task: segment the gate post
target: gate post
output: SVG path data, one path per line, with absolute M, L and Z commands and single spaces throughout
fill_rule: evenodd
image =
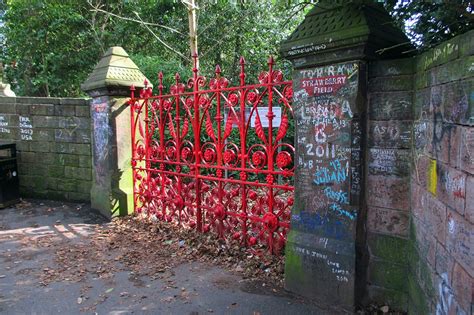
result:
M 130 86 L 134 85 L 137 89 L 143 88 L 146 79 L 122 47 L 111 47 L 107 51 L 87 79 L 80 87 L 91 97 L 91 106 L 93 153 L 93 180 L 91 192 L 91 206 L 99 211 L 108 218 L 119 215 L 125 215 L 133 211 L 133 187 L 131 161 L 131 137 L 130 114 L 128 103 L 130 92 Z
M 388 57 L 408 48 L 410 42 L 401 31 L 393 26 L 391 18 L 382 6 L 362 1 L 346 1 L 320 0 L 294 32 L 281 46 L 282 56 L 291 61 L 294 67 L 293 78 L 295 122 L 296 169 L 295 174 L 295 201 L 291 218 L 291 226 L 286 249 L 285 284 L 288 290 L 350 310 L 363 299 L 365 288 L 365 271 L 367 263 L 367 252 L 365 242 L 366 209 L 365 194 L 365 175 L 367 120 L 367 61 Z

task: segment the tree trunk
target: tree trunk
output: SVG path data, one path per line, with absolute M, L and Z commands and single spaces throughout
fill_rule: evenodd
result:
M 196 1 L 194 0 L 189 0 L 186 2 L 188 9 L 189 30 L 189 34 L 190 46 L 191 56 L 198 55 L 198 47 L 197 28 L 196 7 Z M 199 61 L 197 58 L 196 68 L 199 69 Z
M 48 80 L 48 75 L 47 71 L 48 67 L 47 61 L 43 53 L 41 54 L 42 58 L 43 68 L 41 72 L 44 74 L 44 78 L 45 82 L 43 84 L 44 97 L 50 97 L 49 85 Z

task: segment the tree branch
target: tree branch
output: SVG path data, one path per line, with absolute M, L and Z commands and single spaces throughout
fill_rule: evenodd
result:
M 288 10 L 290 13 L 289 17 L 283 22 L 283 26 L 287 26 L 292 19 L 298 14 L 302 11 L 308 6 L 313 5 L 313 6 L 318 4 L 319 2 L 319 0 L 315 0 L 317 1 L 305 1 L 298 3 L 294 5 Z
M 153 23 L 148 22 L 144 22 L 142 19 L 138 20 L 131 18 L 121 16 L 102 9 L 93 7 L 93 8 L 95 8 L 90 11 L 96 12 L 100 12 L 117 18 L 120 19 L 137 23 L 148 26 L 154 26 L 163 28 L 175 33 L 182 35 L 184 35 L 184 34 L 177 30 L 173 28 L 164 25 Z M 137 14 L 136 12 L 133 13 Z
M 158 41 L 166 48 L 171 51 L 175 53 L 186 61 L 190 61 L 190 58 L 188 58 L 180 52 L 169 45 L 160 38 L 149 26 L 155 26 L 163 28 L 175 33 L 182 35 L 185 35 L 173 28 L 159 24 L 146 22 L 142 20 L 137 11 L 132 12 L 137 16 L 137 19 L 126 17 L 101 9 L 99 5 L 95 6 L 90 2 L 92 1 L 87 1 L 92 8 L 90 11 L 96 13 L 100 12 L 108 16 L 111 16 L 119 19 L 133 22 L 142 25 L 147 31 L 151 33 L 154 38 Z
M 151 30 L 147 24 L 148 23 L 143 22 L 143 21 L 138 13 L 134 11 L 134 13 L 137 17 L 138 19 L 137 23 L 138 22 L 150 32 L 161 44 L 171 51 L 175 53 L 185 60 L 186 61 L 190 61 L 191 59 L 187 57 L 180 52 L 173 48 L 167 44 Z
M 218 19 L 216 18 L 214 19 L 212 19 L 210 23 L 207 25 L 201 28 L 200 29 L 197 36 L 202 36 L 207 30 L 209 28 L 215 24 L 216 24 Z M 221 15 L 225 15 L 225 14 L 229 13 L 232 8 L 233 7 L 229 6 L 221 13 Z
M 376 51 L 375 52 L 379 54 L 382 54 L 389 50 L 402 46 L 409 45 L 412 43 L 409 40 L 408 42 L 404 42 L 400 43 L 387 47 L 380 49 Z
M 90 22 L 87 18 L 86 21 L 90 26 L 93 32 L 95 39 L 97 43 L 100 47 L 102 54 L 105 53 L 105 49 L 101 36 L 99 36 L 99 34 L 96 29 L 96 23 L 97 11 L 92 13 L 92 19 Z M 101 28 L 103 34 L 105 28 L 107 24 L 107 20 L 110 18 L 106 15 L 106 20 L 102 23 L 102 27 Z M 93 7 L 98 9 L 100 4 L 98 4 L 94 7 L 91 2 L 88 1 L 89 5 L 93 6 Z
M 199 8 L 194 2 L 192 3 L 185 0 L 181 0 L 181 2 L 187 6 L 188 6 L 195 10 L 198 10 Z

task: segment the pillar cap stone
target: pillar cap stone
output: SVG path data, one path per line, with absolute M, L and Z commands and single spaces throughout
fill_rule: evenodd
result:
M 413 48 L 409 40 L 403 32 L 396 26 L 394 21 L 381 4 L 376 4 L 370 1 L 355 1 L 320 0 L 316 6 L 307 14 L 304 20 L 290 36 L 281 44 L 280 51 L 282 56 L 288 59 L 294 59 L 309 55 L 325 54 L 339 50 L 344 50 L 345 59 L 361 57 L 361 53 L 369 59 L 392 57 Z M 357 56 L 351 56 L 347 51 L 355 47 L 364 47 L 357 50 Z
M 108 49 L 87 79 L 81 86 L 81 89 L 86 92 L 103 89 L 118 88 L 129 88 L 132 84 L 137 88 L 143 88 L 145 80 L 149 81 L 139 69 L 122 47 L 115 46 Z

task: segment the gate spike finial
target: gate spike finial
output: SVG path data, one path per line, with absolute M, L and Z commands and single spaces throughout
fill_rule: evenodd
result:
M 274 65 L 274 59 L 272 55 L 271 54 L 268 60 L 268 64 L 270 65 Z
M 240 58 L 240 63 L 241 71 L 239 76 L 240 78 L 240 84 L 243 85 L 245 84 L 245 68 L 246 62 L 244 57 L 242 55 Z
M 162 94 L 163 86 L 163 73 L 160 71 L 158 74 L 158 79 L 159 85 L 158 87 L 160 95 Z
M 163 82 L 163 73 L 160 71 L 158 74 L 158 78 L 159 86 L 164 87 L 162 86 Z
M 180 79 L 180 77 L 179 73 L 176 73 L 175 76 L 176 83 L 179 83 Z
M 273 67 L 275 63 L 274 64 L 274 59 L 272 55 L 270 55 L 268 62 L 269 69 L 268 74 L 268 78 L 267 76 L 268 82 L 269 83 L 271 83 L 274 79 L 274 74 Z
M 215 72 L 218 77 L 221 73 L 222 72 L 220 66 L 218 65 L 216 65 Z

